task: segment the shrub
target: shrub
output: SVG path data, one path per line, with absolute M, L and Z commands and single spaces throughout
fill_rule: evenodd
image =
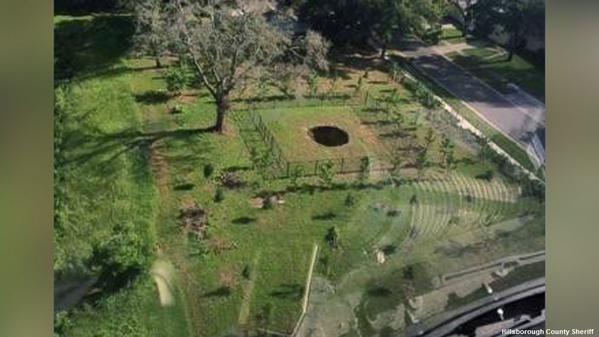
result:
M 216 191 L 214 199 L 215 202 L 220 202 L 224 200 L 224 190 L 223 188 L 219 186 L 216 190 Z
M 185 68 L 179 66 L 168 68 L 165 72 L 164 77 L 168 91 L 178 96 L 184 88 L 185 89 L 190 83 L 190 78 Z
M 415 194 L 411 196 L 410 201 L 409 201 L 411 205 L 414 205 L 418 203 L 418 199 L 416 195 Z
M 251 266 L 249 265 L 245 265 L 242 271 L 242 275 L 245 279 L 249 280 L 251 277 Z
M 435 27 L 430 29 L 424 34 L 423 39 L 426 42 L 432 44 L 438 44 L 440 40 L 442 33 L 442 28 L 440 27 Z
M 371 164 L 370 159 L 369 157 L 365 157 L 360 160 L 360 164 L 359 179 L 360 183 L 365 183 L 368 179 L 370 171 Z
M 331 227 L 330 227 L 325 238 L 326 240 L 329 244 L 332 249 L 336 249 L 338 245 L 339 235 L 337 228 L 335 226 Z
M 211 177 L 214 171 L 214 166 L 211 164 L 206 164 L 203 169 L 203 173 L 205 178 L 207 178 Z
M 494 174 L 493 170 L 490 170 L 490 169 L 476 176 L 477 179 L 481 179 L 483 180 L 490 181 L 493 179 L 494 175 Z
M 346 207 L 350 207 L 354 206 L 356 201 L 354 196 L 350 193 L 348 193 L 345 199 L 344 203 Z

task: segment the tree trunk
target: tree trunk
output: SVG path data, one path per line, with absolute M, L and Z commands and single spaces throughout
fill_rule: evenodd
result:
M 225 96 L 217 101 L 217 110 L 216 123 L 214 127 L 215 131 L 222 134 L 224 130 L 224 121 L 226 113 L 227 112 L 229 108 L 228 97 Z
M 380 57 L 381 59 L 385 59 L 386 54 L 387 50 L 387 43 L 384 43 L 382 47 Z
M 510 48 L 508 52 L 507 62 L 511 62 L 513 58 L 514 52 L 512 48 Z
M 155 57 L 155 60 L 156 68 L 162 68 L 162 64 L 160 59 L 159 57 Z

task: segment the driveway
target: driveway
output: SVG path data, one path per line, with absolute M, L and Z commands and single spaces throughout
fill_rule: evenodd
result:
M 397 43 L 397 50 L 401 55 L 412 59 L 412 64 L 420 69 L 426 74 L 477 112 L 489 122 L 494 127 L 534 153 L 539 160 L 544 163 L 545 156 L 544 152 L 545 142 L 545 105 L 534 99 L 516 87 L 509 88 L 508 94 L 502 94 L 489 86 L 460 67 L 443 57 L 435 47 L 429 47 L 416 40 L 402 40 Z

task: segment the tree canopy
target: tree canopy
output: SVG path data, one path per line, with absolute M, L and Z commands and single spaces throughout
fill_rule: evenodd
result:
M 326 68 L 326 57 L 328 45 L 318 34 L 309 32 L 304 38 L 296 39 L 270 25 L 265 16 L 263 3 L 250 1 L 241 1 L 234 3 L 230 1 L 211 1 L 207 4 L 195 1 L 175 0 L 168 4 L 164 10 L 164 24 L 168 29 L 169 48 L 172 53 L 180 56 L 180 61 L 188 64 L 195 73 L 198 79 L 214 99 L 217 107 L 215 131 L 222 132 L 226 113 L 229 108 L 229 101 L 232 90 L 243 88 L 248 82 L 255 81 L 263 77 L 265 73 L 276 71 L 280 79 L 286 80 L 287 76 L 282 76 L 281 72 L 296 70 L 300 66 L 308 68 Z M 280 64 L 291 65 L 287 67 L 276 66 Z
M 540 38 L 544 37 L 545 24 L 544 23 L 544 0 L 479 0 L 473 6 L 473 17 L 476 28 L 479 34 L 485 36 L 496 30 L 508 34 L 508 39 L 506 46 L 509 52 L 508 57 L 509 61 L 515 52 L 523 48 L 526 43 L 526 37 L 532 35 L 536 35 Z
M 307 0 L 300 8 L 300 16 L 327 37 L 337 43 L 346 44 L 366 43 L 369 38 L 376 37 L 384 44 L 389 43 L 394 34 L 406 34 L 410 33 L 421 34 L 429 27 L 434 26 L 441 17 L 445 5 L 443 1 L 435 0 Z

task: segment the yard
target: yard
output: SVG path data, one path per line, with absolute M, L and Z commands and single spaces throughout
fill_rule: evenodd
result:
M 503 92 L 507 83 L 514 83 L 538 99 L 544 102 L 545 96 L 545 80 L 544 71 L 518 55 L 514 55 L 511 61 L 507 61 L 507 52 L 500 47 L 496 46 L 477 46 L 473 43 L 473 48 L 465 49 L 459 53 L 455 52 L 446 55 L 454 62 L 470 71 L 479 78 L 498 90 Z
M 66 336 L 126 335 L 131 336 L 227 336 L 264 329 L 289 334 L 299 319 L 313 244 L 320 246 L 315 276 L 338 289 L 338 299 L 357 298 L 350 310 L 361 318 L 359 329 L 366 335 L 379 331 L 364 319 L 392 310 L 411 296 L 434 289 L 430 278 L 507 254 L 537 249 L 543 240 L 508 245 L 498 235 L 499 230 L 520 232 L 506 225 L 506 221 L 542 212 L 542 202 L 523 193 L 519 182 L 503 172 L 496 163 L 479 155 L 480 145 L 473 136 L 455 126 L 442 111 L 425 108 L 400 81 L 394 81 L 374 58 L 354 56 L 338 59 L 339 76 L 319 78 L 319 94 L 327 96 L 316 105 L 300 100 L 279 99 L 269 87 L 270 97 L 254 97 L 252 90 L 236 97 L 238 103 L 228 115 L 223 135 L 211 132 L 216 104 L 203 88 L 174 95 L 166 90 L 164 69 L 154 68 L 153 60 L 130 57 L 121 49 L 129 26 L 124 17 L 103 17 L 57 20 L 56 27 L 69 70 L 76 72 L 76 80 L 68 83 L 70 106 L 64 115 L 68 165 L 64 167 L 68 210 L 64 216 L 74 232 L 80 222 L 97 231 L 107 230 L 102 239 L 113 240 L 123 222 L 138 234 L 139 242 L 113 242 L 117 245 L 134 248 L 124 253 L 168 260 L 176 268 L 174 307 L 161 307 L 150 273 L 146 269 L 100 300 L 72 311 L 62 327 Z M 389 165 L 401 155 L 400 183 L 391 183 L 387 170 L 335 175 L 329 183 L 320 174 L 308 177 L 269 179 L 255 157 L 268 155 L 270 150 L 258 134 L 243 101 L 261 101 L 253 111 L 262 117 L 287 161 L 303 162 L 372 156 Z M 308 132 L 313 126 L 338 126 L 350 135 L 347 144 L 329 148 L 315 142 Z M 184 212 L 198 208 L 207 213 L 207 226 L 201 237 L 183 228 Z M 454 168 L 443 167 L 440 140 L 448 136 L 456 147 Z M 430 146 L 428 164 L 416 169 L 417 153 Z M 453 254 L 447 253 L 449 240 L 457 242 Z M 365 92 L 376 104 L 360 103 Z M 413 292 L 405 292 L 404 282 L 413 286 Z M 488 239 L 492 249 L 478 245 Z M 381 251 L 387 262 L 376 262 Z M 338 97 L 348 97 L 345 104 L 338 104 Z M 181 110 L 172 114 L 174 105 Z M 532 233 L 540 239 L 544 233 Z

